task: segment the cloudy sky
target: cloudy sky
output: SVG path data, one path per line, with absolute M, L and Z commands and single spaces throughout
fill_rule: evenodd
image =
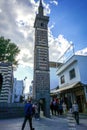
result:
M 58 59 L 72 43 L 74 46 L 75 53 L 85 55 L 87 55 L 87 0 L 43 0 L 44 12 L 44 14 L 49 16 L 50 18 L 48 30 L 49 48 L 49 55 L 50 61 L 56 61 L 56 63 Z M 11 39 L 11 41 L 18 45 L 21 51 L 17 58 L 19 60 L 19 64 L 20 64 L 17 70 L 14 74 L 14 76 L 21 80 L 27 77 L 27 81 L 26 82 L 30 85 L 31 82 L 33 78 L 33 66 L 34 46 L 34 31 L 35 31 L 33 26 L 38 7 L 39 1 L 40 0 L 0 0 L 0 36 Z M 55 88 L 57 84 L 56 78 L 57 80 L 56 74 L 54 69 L 53 72 L 54 76 L 50 78 L 52 79 L 51 87 L 54 85 Z

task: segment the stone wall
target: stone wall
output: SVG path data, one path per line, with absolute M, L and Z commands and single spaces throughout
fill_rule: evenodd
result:
M 0 103 L 0 119 L 16 118 L 23 117 L 24 117 L 24 104 L 22 103 L 15 103 L 11 104 L 5 103 Z

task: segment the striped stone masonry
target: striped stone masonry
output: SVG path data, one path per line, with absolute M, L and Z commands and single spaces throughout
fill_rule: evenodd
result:
M 76 130 L 76 122 L 74 118 L 72 113 L 70 111 L 67 113 L 67 117 L 68 127 L 69 130 Z
M 0 80 L 2 80 L 2 83 L 0 82 L 1 83 L 0 86 L 0 102 L 9 103 L 11 102 L 12 90 L 13 82 L 12 84 L 13 78 L 13 73 L 12 64 L 10 63 L 0 63 L 0 77 L 2 77 L 2 79 L 1 78 Z

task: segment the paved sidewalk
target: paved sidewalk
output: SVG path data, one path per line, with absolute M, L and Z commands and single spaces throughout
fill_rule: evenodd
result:
M 52 118 L 49 118 L 41 117 L 40 120 L 37 120 L 33 118 L 33 126 L 35 129 L 36 130 L 68 130 L 68 128 L 67 119 L 62 117 L 58 117 L 52 116 Z M 15 119 L 10 119 L 0 120 L 0 130 L 21 130 L 21 128 L 23 121 L 24 118 L 19 118 Z M 87 128 L 87 119 L 81 119 L 80 121 L 80 125 L 76 126 L 77 127 L 76 130 L 86 130 Z M 28 121 L 25 128 L 25 130 L 29 130 L 29 126 Z
M 54 117 L 50 118 L 41 117 L 40 120 L 35 120 L 37 119 L 33 118 L 33 126 L 35 129 L 36 130 L 59 130 L 57 129 L 62 130 L 67 130 L 68 128 L 67 129 L 68 125 L 67 127 L 67 121 L 65 119 L 59 118 Z M 6 120 L 8 119 L 4 120 L 0 120 L 0 130 L 21 130 L 21 127 L 23 122 L 23 118 L 19 118 L 17 119 L 10 119 Z M 29 126 L 28 121 L 25 128 L 25 130 L 29 130 Z

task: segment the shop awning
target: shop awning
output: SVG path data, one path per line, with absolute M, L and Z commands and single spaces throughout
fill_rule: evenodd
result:
M 75 83 L 68 85 L 68 84 L 65 86 L 53 91 L 50 92 L 52 93 L 56 93 L 66 90 L 77 87 L 83 85 L 81 82 L 75 82 Z

